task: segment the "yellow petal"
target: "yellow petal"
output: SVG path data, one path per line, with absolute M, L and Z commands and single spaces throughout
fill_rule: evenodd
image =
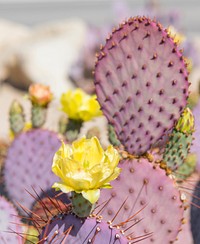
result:
M 102 115 L 102 113 L 100 109 L 100 106 L 96 99 L 96 96 L 91 96 L 87 94 L 80 89 L 77 89 L 73 91 L 67 91 L 66 93 L 62 94 L 60 101 L 62 106 L 61 110 L 67 113 L 68 117 L 72 119 L 86 121 L 91 119 L 94 117 Z
M 100 190 L 98 189 L 92 189 L 94 190 L 83 191 L 81 192 L 84 198 L 91 202 L 93 204 L 97 202 L 100 196 Z
M 106 184 L 107 183 L 116 179 L 119 175 L 122 169 L 117 167 L 118 168 L 115 168 L 113 172 L 105 178 L 105 177 L 99 181 L 99 185 L 95 186 L 97 187 L 101 187 L 101 186 Z
M 53 184 L 52 188 L 55 188 L 56 190 L 60 190 L 65 193 L 69 193 L 69 192 L 73 191 L 73 188 L 70 187 L 61 182 L 57 182 Z
M 114 147 L 110 145 L 105 152 L 106 157 L 108 157 L 108 159 L 107 159 L 109 162 L 110 168 L 113 168 L 117 166 L 119 162 L 120 158 L 120 156 L 118 152 Z
M 87 144 L 87 148 L 85 160 L 88 160 L 86 161 L 90 162 L 91 168 L 94 165 L 99 164 L 104 158 L 104 151 L 100 144 L 100 143 L 97 137 L 92 137 L 92 138 L 87 140 L 88 146 Z

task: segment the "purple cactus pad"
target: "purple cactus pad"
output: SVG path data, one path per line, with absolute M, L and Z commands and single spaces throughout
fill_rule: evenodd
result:
M 48 190 L 52 185 L 58 179 L 51 170 L 51 166 L 53 161 L 53 157 L 55 153 L 61 145 L 60 139 L 56 133 L 47 130 L 39 129 L 36 129 L 23 133 L 16 137 L 12 143 L 8 151 L 7 156 L 5 163 L 4 175 L 6 188 L 8 192 L 9 196 L 15 203 L 19 203 L 24 207 L 30 209 L 32 205 L 35 200 L 27 191 L 32 192 L 35 196 L 33 189 L 40 195 L 44 191 Z
M 22 232 L 23 234 L 22 225 L 22 224 L 19 217 L 17 212 L 13 205 L 2 196 L 0 196 L 0 239 L 0 243 L 5 244 L 3 243 L 21 244 L 23 243 L 23 239 L 20 235 Z M 19 233 L 19 235 L 16 234 Z
M 40 243 L 43 244 L 52 242 L 55 244 L 61 244 L 59 243 L 68 244 L 85 244 L 89 243 L 100 244 L 106 243 L 113 244 L 128 244 L 129 242 L 127 238 L 116 228 L 107 223 L 103 220 L 95 217 L 91 217 L 86 219 L 81 219 L 72 214 L 68 214 L 66 215 L 60 215 L 55 217 L 47 224 L 42 233 L 40 237 Z
M 127 21 L 121 24 L 118 28 L 113 30 L 112 35 L 108 37 L 105 45 L 99 53 L 95 67 L 95 84 L 97 97 L 103 112 L 109 121 L 113 126 L 119 139 L 129 153 L 139 155 L 145 152 L 162 137 L 165 132 L 172 128 L 174 124 L 180 116 L 183 109 L 186 105 L 188 94 L 188 71 L 181 52 L 178 50 L 177 46 L 167 32 L 160 24 L 145 17 L 131 18 Z
M 125 199 L 127 199 L 120 212 L 115 219 L 116 222 L 120 222 L 122 218 L 127 219 L 134 215 L 130 222 L 134 224 L 134 232 L 132 236 L 136 235 L 140 236 L 149 233 L 153 233 L 152 237 L 148 240 L 144 240 L 142 243 L 148 244 L 152 242 L 157 244 L 166 243 L 170 243 L 174 241 L 181 227 L 184 210 L 179 191 L 176 187 L 174 181 L 167 176 L 165 171 L 160 168 L 158 163 L 159 159 L 159 155 L 153 155 L 154 159 L 151 163 L 145 158 L 135 159 L 130 159 L 122 160 L 119 166 L 123 169 L 117 180 L 112 182 L 113 189 L 108 189 L 102 190 L 99 203 L 100 204 L 111 198 L 109 203 L 102 213 L 105 219 L 112 220 L 115 215 L 118 211 Z M 124 229 L 128 228 L 125 224 Z M 129 234 L 128 230 L 125 234 Z

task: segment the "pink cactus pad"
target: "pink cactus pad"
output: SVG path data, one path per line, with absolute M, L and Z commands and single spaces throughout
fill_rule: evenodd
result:
M 40 239 L 39 243 L 44 244 L 51 242 L 57 244 L 63 243 L 61 244 L 85 244 L 89 243 L 100 244 L 129 244 L 128 239 L 121 233 L 119 229 L 113 227 L 100 218 L 94 217 L 89 217 L 86 219 L 81 219 L 72 214 L 68 214 L 55 216 L 51 221 L 47 223 L 39 239 Z
M 119 213 L 115 218 L 115 222 L 121 222 L 122 218 L 127 219 L 136 214 L 131 220 L 131 224 L 135 224 L 131 231 L 132 232 L 132 236 L 137 235 L 141 236 L 148 233 L 153 233 L 152 237 L 142 242 L 144 244 L 154 243 L 158 244 L 165 243 L 170 243 L 175 240 L 181 226 L 184 211 L 180 197 L 180 193 L 176 187 L 174 181 L 168 176 L 164 170 L 162 170 L 156 162 L 158 157 L 154 157 L 152 164 L 146 158 L 134 159 L 129 159 L 123 160 L 120 164 L 122 171 L 118 179 L 112 183 L 113 189 L 108 189 L 102 190 L 99 204 L 100 204 L 111 198 L 110 202 L 104 209 L 102 213 L 105 219 L 112 220 L 122 204 L 126 199 L 126 201 Z M 130 234 L 129 229 L 125 234 Z M 124 229 L 128 226 L 125 224 Z
M 21 134 L 13 141 L 8 151 L 7 157 L 5 163 L 4 174 L 6 189 L 8 192 L 9 196 L 14 202 L 18 202 L 26 208 L 30 209 L 32 204 L 35 200 L 27 191 L 34 193 L 33 188 L 39 196 L 42 192 L 48 190 L 52 185 L 58 178 L 53 174 L 51 170 L 51 166 L 53 161 L 53 157 L 55 153 L 61 145 L 60 139 L 56 133 L 46 130 L 40 129 L 36 129 Z
M 19 217 L 17 212 L 13 205 L 9 202 L 2 196 L 0 196 L 0 243 L 4 244 L 22 244 L 23 242 L 23 238 L 19 235 L 15 234 L 18 233 L 23 233 L 22 226 L 22 224 Z
M 173 40 L 160 24 L 145 17 L 131 18 L 127 21 L 123 23 L 116 29 L 114 29 L 112 35 L 107 40 L 105 46 L 100 50 L 95 68 L 95 84 L 98 100 L 104 113 L 108 120 L 113 125 L 119 139 L 129 153 L 139 155 L 145 152 L 162 137 L 165 132 L 172 128 L 186 104 L 188 93 L 188 72 L 182 54 L 178 49 Z

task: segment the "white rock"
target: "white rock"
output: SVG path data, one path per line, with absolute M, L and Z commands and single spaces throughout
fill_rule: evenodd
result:
M 2 19 L 0 19 L 0 54 L 1 52 L 0 59 L 0 82 L 4 80 L 8 77 L 8 65 L 12 64 L 13 58 L 13 54 L 14 52 L 22 42 L 28 38 L 31 32 L 29 28 L 23 25 L 9 21 Z
M 75 86 L 67 79 L 67 74 L 70 67 L 77 57 L 85 39 L 86 32 L 87 28 L 83 21 L 77 20 L 69 20 L 67 21 L 58 22 L 51 24 L 46 24 L 34 29 L 32 36 L 26 44 L 23 43 L 23 47 L 18 50 L 15 55 L 15 64 L 10 67 L 11 80 L 18 84 L 21 82 L 24 86 L 28 86 L 32 82 L 42 83 L 48 85 L 50 85 L 54 93 L 57 97 L 66 90 Z

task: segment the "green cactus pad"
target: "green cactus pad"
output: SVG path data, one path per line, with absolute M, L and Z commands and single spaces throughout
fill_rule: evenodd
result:
M 9 118 L 11 131 L 15 134 L 16 134 L 20 133 L 23 129 L 25 124 L 25 118 L 23 108 L 20 103 L 18 103 L 15 99 L 11 105 L 9 114 L 10 116 Z
M 70 142 L 71 142 L 77 139 L 79 133 L 82 125 L 83 121 L 79 120 L 69 119 L 68 121 L 66 135 L 65 133 L 66 139 Z
M 32 124 L 33 128 L 38 128 L 42 127 L 42 126 L 45 122 L 46 120 L 47 108 L 42 106 L 34 105 L 32 107 L 31 116 L 32 114 L 31 121 L 32 119 Z
M 112 125 L 108 125 L 109 140 L 112 145 L 115 146 L 119 146 L 121 144 L 119 140 L 118 141 L 117 136 Z
M 169 168 L 173 171 L 177 170 L 183 163 L 187 156 L 192 142 L 192 135 L 187 135 L 183 133 L 179 132 L 178 132 L 175 128 L 170 136 L 169 141 L 166 147 L 164 152 L 163 159 L 165 162 L 168 168 Z
M 78 216 L 82 218 L 87 217 L 89 216 L 94 209 L 95 205 L 96 204 L 91 204 L 88 200 L 83 197 L 82 194 L 79 194 L 75 192 L 72 192 L 72 204 L 73 212 Z

